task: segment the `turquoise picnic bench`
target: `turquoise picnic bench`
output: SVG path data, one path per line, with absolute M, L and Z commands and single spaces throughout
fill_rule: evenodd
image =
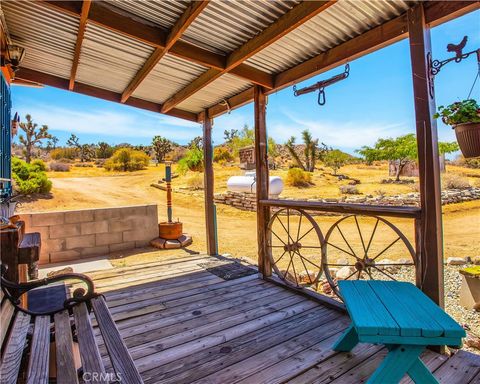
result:
M 333 346 L 334 351 L 350 352 L 360 342 L 386 345 L 389 351 L 382 363 L 368 380 L 367 384 L 391 384 L 398 383 L 406 373 L 416 383 L 429 384 L 438 382 L 421 360 L 420 355 L 427 346 L 461 346 L 462 338 L 466 336 L 465 330 L 420 290 L 414 285 L 410 283 L 393 281 L 338 281 L 340 292 L 352 321 L 350 326 Z

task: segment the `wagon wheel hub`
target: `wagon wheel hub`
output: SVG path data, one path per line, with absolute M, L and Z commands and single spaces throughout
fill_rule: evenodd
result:
M 284 251 L 289 252 L 296 252 L 302 248 L 302 244 L 299 242 L 295 242 L 293 243 L 289 243 L 284 245 Z
M 360 260 L 358 260 L 355 264 L 355 266 L 354 264 L 356 270 L 361 271 L 365 269 L 365 265 L 366 266 L 364 261 Z

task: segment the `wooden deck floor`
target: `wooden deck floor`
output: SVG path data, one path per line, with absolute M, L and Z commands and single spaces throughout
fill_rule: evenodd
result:
M 356 347 L 352 354 L 331 351 L 332 345 L 349 323 L 348 317 L 317 302 L 273 284 L 260 280 L 256 274 L 231 280 L 225 280 L 207 271 L 204 264 L 219 260 L 199 255 L 92 273 L 98 291 L 104 292 L 118 326 L 141 374 L 146 383 L 302 383 L 360 383 L 366 381 L 385 355 L 385 347 L 362 344 Z M 422 358 L 441 383 L 453 384 L 480 383 L 480 357 L 461 351 L 449 358 L 427 351 Z M 101 336 L 97 332 L 98 342 L 102 344 Z

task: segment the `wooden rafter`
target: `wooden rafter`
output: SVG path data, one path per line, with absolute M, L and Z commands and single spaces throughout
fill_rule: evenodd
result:
M 114 11 L 97 2 L 93 2 L 88 17 L 88 22 L 108 29 L 114 32 L 119 33 L 142 42 L 155 48 L 164 49 L 168 38 L 168 33 L 161 28 L 146 24 Z M 207 67 L 221 70 L 225 68 L 225 56 L 211 52 L 184 41 L 177 40 L 167 53 Z M 270 90 L 273 86 L 273 76 L 266 72 L 261 71 L 245 64 L 234 69 L 231 73 L 250 82 L 261 85 Z M 57 11 L 71 15 L 80 18 L 82 1 L 60 1 L 42 0 L 43 4 Z
M 69 84 L 69 80 L 42 72 L 33 70 L 26 68 L 20 68 L 16 75 L 16 79 L 24 80 L 41 84 L 65 90 L 68 90 Z M 120 103 L 121 98 L 121 94 L 115 92 L 76 82 L 73 92 L 106 100 Z M 161 104 L 156 103 L 132 97 L 125 102 L 126 105 L 159 113 L 161 110 Z M 197 114 L 179 109 L 174 109 L 169 112 L 168 115 L 196 122 L 197 120 Z
M 221 76 L 229 72 L 260 51 L 278 40 L 296 28 L 335 3 L 335 1 L 307 1 L 301 3 L 285 14 L 259 34 L 234 51 L 227 57 L 225 68 L 221 70 L 215 69 L 210 69 L 184 88 L 174 95 L 163 104 L 162 112 L 167 112 L 171 109 Z
M 69 86 L 68 88 L 70 91 L 74 89 L 75 80 L 78 67 L 81 50 L 82 45 L 86 28 L 88 16 L 91 5 L 91 0 L 84 0 L 82 6 L 79 25 L 73 61 L 71 70 Z
M 408 34 L 407 14 L 406 13 L 341 44 L 302 63 L 280 73 L 275 76 L 274 87 L 265 92 L 269 94 L 316 75 L 377 50 L 388 45 L 406 38 Z M 480 1 L 430 1 L 425 3 L 425 17 L 428 25 L 435 26 L 472 11 L 480 9 Z M 212 118 L 233 109 L 247 104 L 253 100 L 253 87 L 227 99 L 226 102 L 216 104 L 208 109 L 208 116 Z M 199 115 L 200 120 L 203 115 Z
M 127 87 L 122 94 L 121 102 L 124 103 L 164 56 L 180 38 L 188 27 L 196 18 L 208 4 L 210 0 L 194 1 L 190 5 L 176 22 L 166 37 L 165 48 L 157 47 L 153 53 Z

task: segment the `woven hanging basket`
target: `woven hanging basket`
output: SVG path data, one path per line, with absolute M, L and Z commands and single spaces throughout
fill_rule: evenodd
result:
M 480 123 L 466 123 L 464 124 L 459 124 L 454 127 L 457 139 L 460 149 L 462 153 L 465 158 L 480 157 Z

